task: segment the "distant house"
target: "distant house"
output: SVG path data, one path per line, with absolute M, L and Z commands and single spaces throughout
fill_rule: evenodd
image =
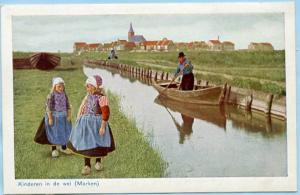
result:
M 127 42 L 126 40 L 119 40 L 115 42 L 114 43 L 114 49 L 117 50 L 125 50 L 126 48 L 125 49 Z
M 137 45 L 133 42 L 129 42 L 126 40 L 119 40 L 112 43 L 114 49 L 119 51 L 122 50 L 133 50 L 136 46 Z
M 160 51 L 167 51 L 171 50 L 175 48 L 175 45 L 173 41 L 171 40 L 169 40 L 165 38 L 162 40 L 157 42 L 157 46 L 156 49 Z
M 143 35 L 135 35 L 135 32 L 133 30 L 132 23 L 130 23 L 130 26 L 128 34 L 128 42 L 132 42 L 136 44 L 137 45 L 138 45 L 142 42 L 146 41 L 146 40 Z
M 133 50 L 136 46 L 134 42 L 127 42 L 125 45 L 125 49 L 128 50 Z
M 103 46 L 103 50 L 105 51 L 109 51 L 115 48 L 114 47 L 113 45 L 115 44 L 111 43 L 104 43 Z
M 254 50 L 261 51 L 273 51 L 274 49 L 273 45 L 271 43 L 265 42 L 255 43 L 257 42 L 251 42 L 248 46 L 248 50 L 256 51 Z
M 216 51 L 221 51 L 222 49 L 222 43 L 218 40 L 209 40 L 207 43 L 209 50 Z
M 145 41 L 139 44 L 140 48 L 140 50 L 151 51 L 167 51 L 175 48 L 175 45 L 172 40 L 169 40 L 165 38 L 161 40 L 149 41 Z
M 140 45 L 140 50 L 146 50 L 148 51 L 157 50 L 157 45 L 158 41 L 143 41 L 145 42 L 141 42 Z
M 99 52 L 101 51 L 103 47 L 101 43 L 92 43 L 87 45 L 88 51 Z
M 83 42 L 75 42 L 73 46 L 73 52 L 76 53 L 80 53 L 87 50 L 88 46 L 87 43 Z
M 208 47 L 207 43 L 204 42 L 206 41 L 196 41 L 188 43 L 188 48 L 194 50 L 204 50 L 208 49 Z
M 234 45 L 235 47 L 234 43 L 233 43 L 229 41 L 225 41 L 223 42 L 222 43 L 222 50 L 227 51 L 233 51 L 234 49 Z

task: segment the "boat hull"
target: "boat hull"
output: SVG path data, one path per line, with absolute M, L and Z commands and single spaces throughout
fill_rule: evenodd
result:
M 217 86 L 199 87 L 199 89 L 187 91 L 183 91 L 178 89 L 177 86 L 178 88 L 179 83 L 172 84 L 171 88 L 167 88 L 165 87 L 170 87 L 169 85 L 169 81 L 167 82 L 161 81 L 159 82 L 153 81 L 153 86 L 159 93 L 161 95 L 177 101 L 190 103 L 191 104 L 199 104 L 214 105 L 218 105 L 219 103 L 219 98 L 223 87 Z

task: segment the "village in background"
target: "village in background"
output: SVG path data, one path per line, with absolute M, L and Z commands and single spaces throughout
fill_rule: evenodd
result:
M 160 52 L 189 50 L 202 51 L 200 50 L 217 51 L 235 51 L 235 46 L 234 42 L 226 40 L 227 41 L 221 41 L 218 35 L 217 39 L 205 41 L 180 42 L 176 42 L 167 38 L 163 38 L 162 40 L 148 40 L 142 35 L 136 35 L 133 29 L 132 23 L 130 23 L 128 34 L 128 40 L 119 39 L 110 43 L 93 43 L 79 42 L 75 42 L 73 46 L 73 52 L 79 55 L 83 52 L 94 52 L 109 51 L 113 50 L 120 51 L 145 52 L 151 51 L 152 52 Z M 250 42 L 246 50 L 255 51 L 273 51 L 274 49 L 273 45 L 268 42 L 262 42 L 258 43 L 254 42 Z

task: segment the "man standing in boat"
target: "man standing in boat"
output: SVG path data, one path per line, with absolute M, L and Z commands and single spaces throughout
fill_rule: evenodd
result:
M 187 59 L 186 58 L 184 53 L 183 52 L 179 52 L 178 59 L 179 63 L 175 73 L 175 77 L 180 76 L 178 75 L 183 75 L 182 78 L 182 80 L 180 86 L 181 90 L 193 90 L 194 86 L 194 75 L 192 71 L 193 71 L 193 66 L 189 60 Z

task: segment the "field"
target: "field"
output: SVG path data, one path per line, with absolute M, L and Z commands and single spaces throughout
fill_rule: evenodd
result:
M 215 84 L 223 84 L 226 82 L 233 86 L 271 93 L 281 96 L 286 94 L 285 79 L 285 51 L 248 51 L 244 50 L 242 51 L 213 52 L 211 51 L 184 51 L 193 64 L 195 69 L 195 75 L 198 80 L 207 80 Z M 120 51 L 118 54 L 119 59 L 114 61 L 118 63 L 122 63 L 159 70 L 161 70 L 173 73 L 177 64 L 177 52 L 134 52 Z M 66 53 L 61 53 L 63 63 L 67 64 L 71 62 L 71 61 L 80 63 L 84 59 L 107 59 L 108 53 L 106 52 L 96 53 L 90 52 L 88 53 L 83 53 L 79 56 Z M 28 56 L 28 53 L 17 52 L 13 54 L 16 57 Z
M 51 147 L 37 144 L 33 141 L 35 133 L 44 113 L 45 99 L 50 90 L 52 76 L 61 76 L 65 79 L 67 92 L 72 106 L 72 121 L 75 121 L 75 117 L 82 98 L 85 94 L 84 82 L 86 78 L 80 66 L 70 67 L 67 63 L 63 62 L 62 66 L 52 71 L 26 70 L 14 70 L 14 116 L 15 134 L 14 138 L 15 148 L 15 173 L 16 179 L 31 179 L 76 178 L 83 178 L 80 173 L 84 163 L 83 158 L 75 155 L 68 155 L 60 154 L 59 159 L 52 159 L 51 154 Z M 134 121 L 128 119 L 119 108 L 119 100 L 117 96 L 107 91 L 109 97 L 111 112 L 110 123 L 114 136 L 116 144 L 116 150 L 108 156 L 104 158 L 104 170 L 97 173 L 93 167 L 95 161 L 92 161 L 92 174 L 84 178 L 93 178 L 156 177 L 163 177 L 167 165 L 162 158 L 158 150 L 152 148 L 147 139 L 137 128 Z

